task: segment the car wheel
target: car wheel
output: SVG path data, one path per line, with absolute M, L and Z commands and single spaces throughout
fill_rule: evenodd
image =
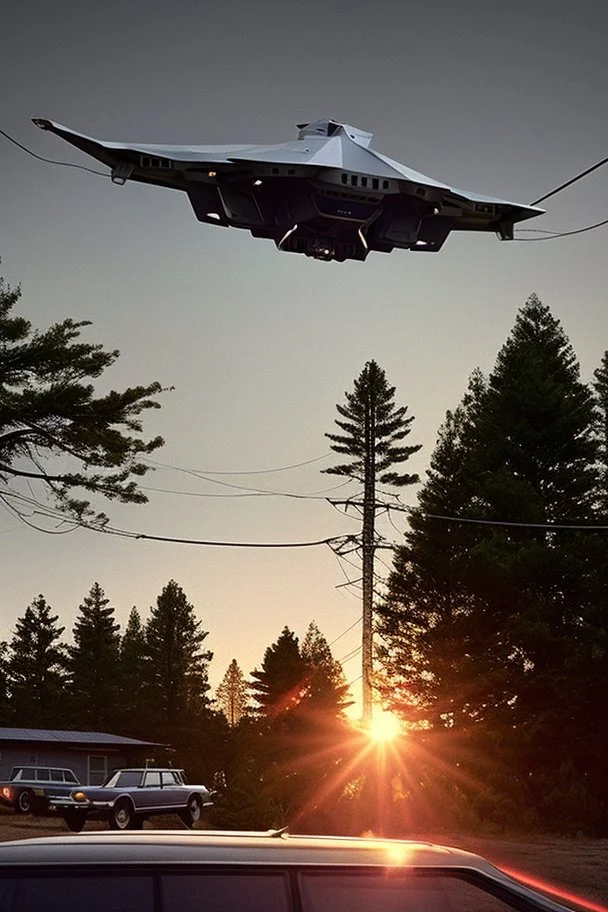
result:
M 192 828 L 197 823 L 201 816 L 201 810 L 202 806 L 199 796 L 193 795 L 188 800 L 186 808 L 179 813 L 180 818 L 187 827 Z
M 84 826 L 86 819 L 86 814 L 76 811 L 67 811 L 63 813 L 63 818 L 69 830 L 76 833 L 81 832 Z
M 28 789 L 25 789 L 19 793 L 17 800 L 16 808 L 19 813 L 26 814 L 31 812 L 34 797 L 32 792 Z
M 117 802 L 112 809 L 109 820 L 110 828 L 116 830 L 126 830 L 135 828 L 135 823 L 136 819 L 134 813 L 132 804 L 128 800 L 124 799 Z

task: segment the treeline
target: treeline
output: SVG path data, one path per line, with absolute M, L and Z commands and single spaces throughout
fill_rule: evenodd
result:
M 396 553 L 387 596 L 379 607 L 378 627 L 384 682 L 380 684 L 384 701 L 418 730 L 413 738 L 418 754 L 414 791 L 431 797 L 457 822 L 608 834 L 608 773 L 605 762 L 608 703 L 608 355 L 604 356 L 591 384 L 582 383 L 577 358 L 559 322 L 533 294 L 522 309 L 489 377 L 475 371 L 460 405 L 447 415 L 403 543 Z
M 181 587 L 173 579 L 162 590 L 144 624 L 136 607 L 132 608 L 123 633 L 116 621 L 115 612 L 99 583 L 95 583 L 79 607 L 69 644 L 64 641 L 65 629 L 42 594 L 35 598 L 18 620 L 11 641 L 3 644 L 0 671 L 2 724 L 22 727 L 79 730 L 100 730 L 175 745 L 186 733 L 189 719 L 205 715 L 209 706 L 208 666 L 213 654 L 202 647 L 207 635 Z
M 275 643 L 265 650 L 263 661 L 248 682 L 235 659 L 231 663 L 215 696 L 210 691 L 208 671 L 212 653 L 203 647 L 208 635 L 182 589 L 173 579 L 163 588 L 145 623 L 135 606 L 122 633 L 105 592 L 96 581 L 78 609 L 70 643 L 65 643 L 65 629 L 42 594 L 33 600 L 16 623 L 13 638 L 0 646 L 0 726 L 102 731 L 168 744 L 169 752 L 157 751 L 157 759 L 185 766 L 191 781 L 202 781 L 219 790 L 210 821 L 214 826 L 261 829 L 291 823 L 300 829 L 340 830 L 337 810 L 344 783 L 339 778 L 320 793 L 323 782 L 331 777 L 354 737 L 344 715 L 348 690 L 341 667 L 314 621 L 302 641 L 286 626 Z

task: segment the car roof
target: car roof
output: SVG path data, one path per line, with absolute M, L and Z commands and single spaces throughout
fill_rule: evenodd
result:
M 419 867 L 446 868 L 463 867 L 497 875 L 503 873 L 479 856 L 456 848 L 407 841 L 337 837 L 288 835 L 281 831 L 256 832 L 182 831 L 147 830 L 128 832 L 94 831 L 79 834 L 44 837 L 0 843 L 0 865 L 57 863 L 63 861 L 70 864 L 164 863 L 242 864 L 361 866 L 404 868 Z
M 124 767 L 118 768 L 113 771 L 113 773 L 130 772 L 144 773 L 145 772 L 184 772 L 183 768 L 150 766 L 148 767 L 128 768 Z
M 411 871 L 422 874 L 454 876 L 486 886 L 488 892 L 503 896 L 511 906 L 549 912 L 567 912 L 568 907 L 528 887 L 477 855 L 460 849 L 427 843 L 346 837 L 287 835 L 284 831 L 248 832 L 147 830 L 143 831 L 94 831 L 80 834 L 44 837 L 0 843 L 0 873 L 5 866 L 13 872 L 29 868 L 41 873 L 48 865 L 56 874 L 62 864 L 69 868 L 97 869 L 105 867 L 126 870 L 130 865 L 144 866 L 149 870 L 158 866 L 161 870 L 209 866 L 213 868 L 264 867 L 311 870 L 332 870 L 364 872 Z

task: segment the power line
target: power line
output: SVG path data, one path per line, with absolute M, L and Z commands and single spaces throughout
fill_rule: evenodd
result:
M 524 522 L 491 520 L 441 515 L 426 513 L 421 513 L 425 518 L 442 521 L 469 524 L 475 524 L 489 526 L 523 528 L 550 531 L 554 530 L 563 531 L 608 531 L 608 525 L 571 524 L 561 523 L 536 523 Z
M 265 543 L 221 541 L 177 538 L 168 536 L 160 536 L 141 533 L 124 532 L 120 530 L 101 529 L 100 531 L 112 534 L 122 535 L 133 539 L 166 542 L 172 543 L 216 547 L 247 548 L 259 548 L 274 549 L 315 547 L 322 545 L 330 545 L 341 537 L 331 537 L 312 541 L 298 542 Z
M 215 547 L 248 548 L 280 549 L 295 548 L 305 548 L 326 545 L 330 546 L 336 542 L 342 542 L 350 536 L 331 536 L 316 540 L 297 542 L 242 542 L 180 538 L 171 536 L 165 536 L 136 532 L 106 526 L 102 528 L 94 528 L 93 531 L 98 531 L 107 534 L 111 534 L 132 539 Z
M 536 206 L 579 180 L 605 164 L 608 163 L 608 156 L 590 167 L 543 196 L 532 202 L 529 206 Z
M 353 624 L 352 624 L 345 630 L 327 645 L 330 647 L 336 643 L 340 639 L 361 623 L 362 618 L 360 615 Z
M 154 535 L 150 534 L 125 530 L 107 525 L 95 525 L 86 521 L 68 517 L 63 513 L 16 492 L 4 491 L 0 499 L 11 512 L 17 515 L 27 525 L 32 525 L 21 511 L 6 502 L 5 498 L 11 497 L 21 501 L 33 507 L 32 516 L 37 514 L 49 518 L 57 519 L 62 523 L 70 523 L 72 528 L 61 532 L 82 528 L 92 531 L 115 536 L 137 540 L 145 540 L 216 547 L 283 549 L 288 548 L 302 548 L 329 545 L 344 544 L 351 536 L 346 535 L 338 536 L 331 536 L 316 540 L 297 542 L 243 542 L 180 538 L 171 536 Z M 50 530 L 40 529 L 40 531 L 50 532 Z
M 550 233 L 542 232 L 546 236 L 534 238 L 530 238 L 514 237 L 510 239 L 511 241 L 528 242 L 533 242 L 544 241 L 562 237 L 570 236 L 587 232 L 606 225 L 608 224 L 608 219 L 606 219 L 591 225 L 581 228 L 563 232 Z M 532 231 L 535 229 L 523 229 L 522 230 Z
M 351 484 L 351 480 L 307 494 L 303 493 L 278 491 L 271 491 L 264 489 L 258 489 L 226 482 L 196 474 L 195 477 L 212 484 L 239 490 L 243 492 L 238 494 L 224 494 L 205 492 L 187 491 L 143 485 L 139 485 L 141 490 L 182 496 L 203 497 L 228 498 L 259 497 L 282 497 L 305 500 L 327 500 L 326 494 Z
M 4 506 L 6 510 L 17 516 L 20 521 L 28 527 L 45 534 L 60 535 L 66 534 L 72 532 L 78 526 L 73 523 L 71 528 L 57 529 L 50 529 L 39 526 L 32 522 L 19 510 L 6 500 L 5 496 L 0 494 L 0 501 Z M 31 514 L 36 515 L 37 510 Z M 40 514 L 49 516 L 52 514 L 44 514 Z
M 100 172 L 94 169 L 81 165 L 69 162 L 54 160 L 38 155 L 16 140 L 7 133 L 0 129 L 0 134 L 6 138 L 9 141 L 28 154 L 36 159 L 47 163 L 74 168 L 98 175 L 107 178 L 110 176 L 108 173 Z
M 339 663 L 342 664 L 351 660 L 361 653 L 362 649 L 362 646 L 358 646 L 353 650 L 345 655 L 345 656 L 338 660 Z
M 389 505 L 389 510 L 405 513 L 415 513 L 423 518 L 456 523 L 465 523 L 492 526 L 536 529 L 550 531 L 608 531 L 608 525 L 585 523 L 560 523 L 552 522 L 538 523 L 514 521 L 506 521 L 438 514 L 421 511 L 413 507 Z
M 217 471 L 194 469 L 187 469 L 147 458 L 142 460 L 153 465 L 178 471 L 190 474 L 232 476 L 246 475 L 269 474 L 280 472 L 302 467 L 327 459 L 332 453 L 328 452 L 320 456 L 308 460 L 293 464 L 272 468 L 264 469 L 232 471 Z

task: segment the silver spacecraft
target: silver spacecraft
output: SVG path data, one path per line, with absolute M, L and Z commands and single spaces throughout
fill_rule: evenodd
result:
M 514 224 L 544 213 L 542 209 L 457 189 L 428 177 L 370 148 L 372 133 L 328 119 L 298 125 L 298 139 L 274 145 L 157 145 L 99 141 L 46 119 L 36 118 L 34 124 L 55 134 L 110 168 L 113 183 L 122 184 L 129 180 L 185 191 L 199 221 L 212 225 L 246 229 L 255 237 L 272 239 L 279 250 L 300 253 L 325 261 L 365 260 L 370 251 L 390 253 L 394 248 L 426 252 L 438 252 L 451 231 L 492 231 L 502 239 L 512 239 Z

